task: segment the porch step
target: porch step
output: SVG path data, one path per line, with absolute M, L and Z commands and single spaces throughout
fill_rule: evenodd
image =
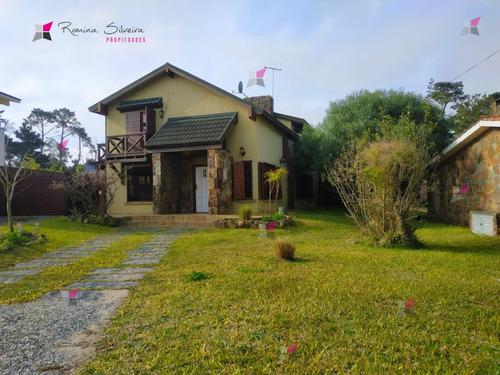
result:
M 214 221 L 228 217 L 228 215 L 219 215 L 197 214 L 168 214 L 164 215 L 135 215 L 124 217 L 124 224 L 132 226 L 157 227 L 212 227 Z

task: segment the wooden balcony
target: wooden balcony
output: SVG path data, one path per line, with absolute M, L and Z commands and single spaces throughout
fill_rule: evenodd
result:
M 98 144 L 98 162 L 139 162 L 147 160 L 144 146 L 147 140 L 145 131 L 141 133 L 138 133 L 112 136 L 106 137 L 106 144 Z

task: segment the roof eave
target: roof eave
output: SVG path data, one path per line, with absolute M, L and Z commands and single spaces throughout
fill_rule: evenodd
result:
M 491 128 L 500 128 L 500 121 L 480 120 L 473 126 L 464 133 L 443 150 L 437 157 L 439 159 L 437 163 L 441 163 L 452 157 L 454 155 L 469 143 Z

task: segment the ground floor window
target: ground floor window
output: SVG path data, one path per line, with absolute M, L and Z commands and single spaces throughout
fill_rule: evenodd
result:
M 152 201 L 152 167 L 148 163 L 143 165 L 135 165 L 127 169 L 127 202 L 142 201 Z
M 233 178 L 234 200 L 249 200 L 253 199 L 252 188 L 252 161 L 245 161 L 241 162 L 233 162 Z

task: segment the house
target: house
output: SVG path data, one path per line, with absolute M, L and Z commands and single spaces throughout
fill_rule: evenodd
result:
M 482 118 L 446 148 L 439 157 L 434 179 L 430 185 L 430 190 L 428 195 L 429 203 L 429 220 L 455 225 L 470 226 L 470 211 L 499 212 L 500 210 L 500 99 L 493 103 L 491 116 Z
M 247 205 L 255 212 L 264 212 L 268 206 L 269 187 L 265 180 L 265 172 L 278 167 L 285 167 L 291 172 L 282 186 L 279 205 L 293 207 L 296 180 L 293 171 L 293 143 L 298 140 L 300 131 L 307 122 L 303 119 L 273 112 L 273 97 L 266 96 L 244 99 L 237 97 L 187 72 L 167 63 L 90 107 L 89 111 L 105 116 L 106 130 L 106 143 L 100 146 L 99 159 L 105 161 L 107 173 L 114 173 L 120 176 L 122 184 L 118 189 L 112 206 L 109 211 L 110 215 L 191 213 L 236 214 L 242 205 Z
M 0 166 L 4 166 L 5 164 L 5 131 L 2 127 L 0 130 Z M 15 97 L 2 92 L 0 92 L 0 105 L 4 105 L 9 106 L 11 102 L 16 103 L 20 103 L 21 99 Z

